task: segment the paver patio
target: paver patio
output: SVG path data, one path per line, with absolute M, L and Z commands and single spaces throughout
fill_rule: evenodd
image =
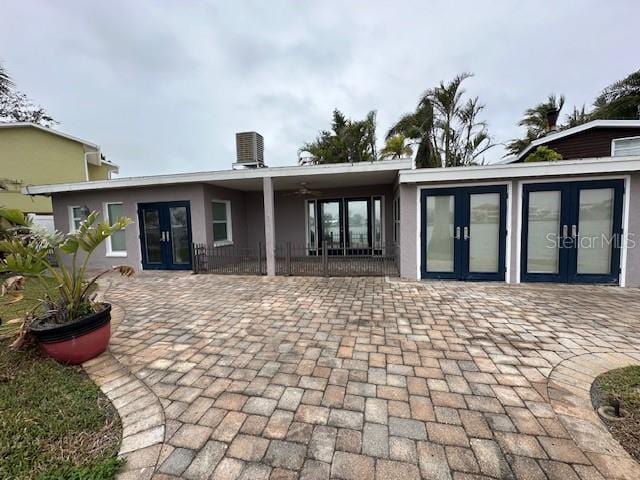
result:
M 124 310 L 124 318 L 114 328 L 111 353 L 87 365 L 87 369 L 110 394 L 124 417 L 126 455 L 129 461 L 122 478 L 311 479 L 560 479 L 640 478 L 636 464 L 602 426 L 591 408 L 588 391 L 593 378 L 607 369 L 640 361 L 640 290 L 609 287 L 436 282 L 420 283 L 370 278 L 241 277 L 159 273 L 145 274 L 131 280 L 111 279 L 105 297 Z

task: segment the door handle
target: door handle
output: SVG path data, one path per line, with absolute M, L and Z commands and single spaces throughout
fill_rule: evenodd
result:
M 460 235 L 460 226 L 456 226 L 458 227 L 455 227 L 455 233 L 454 237 L 456 240 L 460 240 L 461 236 Z
M 568 225 L 564 224 L 562 228 L 562 237 L 564 238 L 568 237 Z
M 577 237 L 577 225 L 573 224 L 575 225 L 572 225 L 572 237 L 575 238 Z
M 469 227 L 467 226 L 465 226 L 463 230 L 464 232 L 463 237 L 464 235 L 464 240 L 469 240 L 470 238 L 469 231 Z

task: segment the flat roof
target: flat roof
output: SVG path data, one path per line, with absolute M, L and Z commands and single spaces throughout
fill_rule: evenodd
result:
M 561 160 L 554 162 L 537 162 L 510 164 L 492 164 L 480 166 L 454 167 L 410 170 L 403 170 L 399 172 L 399 183 L 404 184 L 430 182 L 449 182 L 502 179 L 512 179 L 532 177 L 558 176 L 588 174 L 607 174 L 640 171 L 640 156 L 627 156 L 625 157 L 606 157 L 569 160 Z
M 370 162 L 315 165 L 303 166 L 271 167 L 249 169 L 212 171 L 148 176 L 129 177 L 106 180 L 29 186 L 23 187 L 22 192 L 30 195 L 128 188 L 196 183 L 223 184 L 229 188 L 248 190 L 262 189 L 262 178 L 270 177 L 274 179 L 274 187 L 280 189 L 296 189 L 301 181 L 308 181 L 311 188 L 328 188 L 325 186 L 340 186 L 363 185 L 395 181 L 398 171 L 412 168 L 412 159 L 401 159 Z

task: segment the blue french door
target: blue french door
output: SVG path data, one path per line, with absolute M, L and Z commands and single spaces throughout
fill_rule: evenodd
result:
M 138 210 L 143 269 L 187 270 L 192 268 L 191 251 L 191 237 L 190 206 L 188 200 L 179 202 L 163 202 L 139 204 Z
M 596 180 L 569 182 L 525 184 L 523 188 L 523 217 L 521 255 L 521 280 L 528 281 L 574 283 L 619 283 L 620 251 L 622 239 L 622 210 L 624 190 L 623 180 Z
M 507 195 L 506 186 L 483 186 L 475 187 L 444 188 L 421 190 L 421 274 L 422 278 L 469 280 L 489 280 L 500 281 L 505 279 L 506 223 L 506 207 Z

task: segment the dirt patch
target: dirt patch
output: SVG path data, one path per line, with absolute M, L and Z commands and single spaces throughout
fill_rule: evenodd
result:
M 596 410 L 604 406 L 613 406 L 618 402 L 625 415 L 619 419 L 611 419 L 600 417 L 616 440 L 620 443 L 631 456 L 640 462 L 640 366 L 631 366 L 609 371 L 596 378 L 591 389 L 592 402 Z

